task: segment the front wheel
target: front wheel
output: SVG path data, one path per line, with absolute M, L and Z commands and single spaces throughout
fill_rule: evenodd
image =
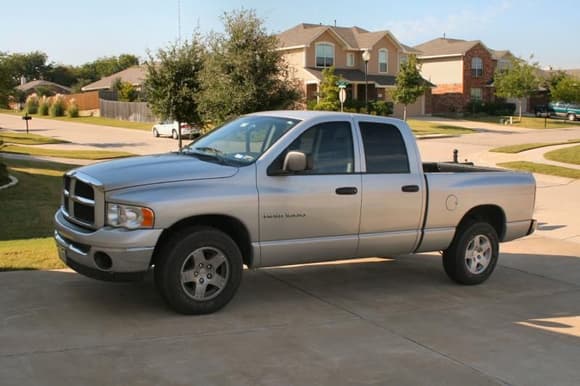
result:
M 571 121 L 575 121 L 576 119 L 576 118 L 575 114 L 568 114 L 567 117 L 568 120 Z
M 240 284 L 243 270 L 242 256 L 236 243 L 226 234 L 216 229 L 203 227 L 204 228 L 190 228 L 175 235 L 160 250 L 159 262 L 155 268 L 155 279 L 158 290 L 166 302 L 176 311 L 183 314 L 206 314 L 214 312 L 222 308 L 232 299 Z
M 157 138 L 158 136 L 159 138 L 159 133 L 157 129 L 153 129 L 153 136 Z
M 445 271 L 450 278 L 458 283 L 468 285 L 480 284 L 489 278 L 496 266 L 499 253 L 499 242 L 497 234 L 495 230 L 489 223 L 483 222 L 472 222 L 459 228 L 453 241 L 449 247 L 443 254 L 443 264 Z
M 172 138 L 174 139 L 178 139 L 178 134 L 176 130 L 173 130 L 172 133 Z

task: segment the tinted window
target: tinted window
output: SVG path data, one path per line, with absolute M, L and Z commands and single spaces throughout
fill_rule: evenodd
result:
M 364 146 L 366 162 L 366 168 L 368 173 L 409 173 L 409 163 L 406 148 L 402 137 L 398 128 L 394 125 L 368 122 L 361 122 L 359 125 Z
M 328 122 L 314 126 L 306 131 L 291 144 L 272 165 L 270 169 L 282 169 L 283 160 L 287 152 L 292 150 L 302 152 L 307 155 L 309 162 L 309 169 L 299 174 L 341 174 L 354 172 L 354 155 L 351 128 L 350 123 L 346 122 Z

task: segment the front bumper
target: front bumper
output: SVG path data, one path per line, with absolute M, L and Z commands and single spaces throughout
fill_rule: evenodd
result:
M 100 280 L 115 281 L 121 281 L 136 280 L 142 278 L 149 269 L 154 249 L 162 230 L 158 229 L 150 229 L 128 230 L 118 228 L 106 227 L 93 231 L 82 228 L 67 221 L 60 209 L 55 216 L 55 230 L 54 234 L 60 259 L 72 269 L 86 276 Z M 95 254 L 104 254 L 110 258 L 111 263 L 110 267 L 104 268 L 99 266 L 95 260 Z

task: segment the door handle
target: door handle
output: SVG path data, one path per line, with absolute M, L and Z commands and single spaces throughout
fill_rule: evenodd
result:
M 340 188 L 336 188 L 335 192 L 339 195 L 354 195 L 358 193 L 358 189 L 355 187 L 338 187 Z
M 401 190 L 404 192 L 418 192 L 419 190 L 419 186 L 417 185 L 404 185 L 406 186 L 402 186 Z

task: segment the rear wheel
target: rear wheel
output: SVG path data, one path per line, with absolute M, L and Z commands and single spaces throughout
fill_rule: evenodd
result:
M 567 119 L 570 121 L 575 121 L 576 119 L 576 118 L 575 114 L 570 113 L 570 114 L 567 115 Z
M 159 133 L 157 129 L 154 128 L 153 131 L 153 136 L 155 137 L 159 137 Z
M 497 263 L 499 252 L 499 242 L 497 234 L 495 230 L 489 223 L 483 222 L 471 222 L 458 229 L 455 237 L 448 249 L 443 252 L 443 264 L 445 271 L 450 278 L 458 283 L 468 285 L 479 284 L 487 280 L 494 270 Z
M 172 138 L 174 139 L 178 139 L 178 134 L 176 130 L 173 130 L 172 133 Z
M 158 290 L 166 302 L 176 311 L 183 314 L 205 314 L 214 312 L 220 309 L 230 301 L 236 292 L 241 282 L 243 266 L 241 254 L 235 242 L 226 234 L 214 228 L 190 228 L 177 234 L 168 241 L 160 251 L 161 255 L 155 269 L 155 279 Z

